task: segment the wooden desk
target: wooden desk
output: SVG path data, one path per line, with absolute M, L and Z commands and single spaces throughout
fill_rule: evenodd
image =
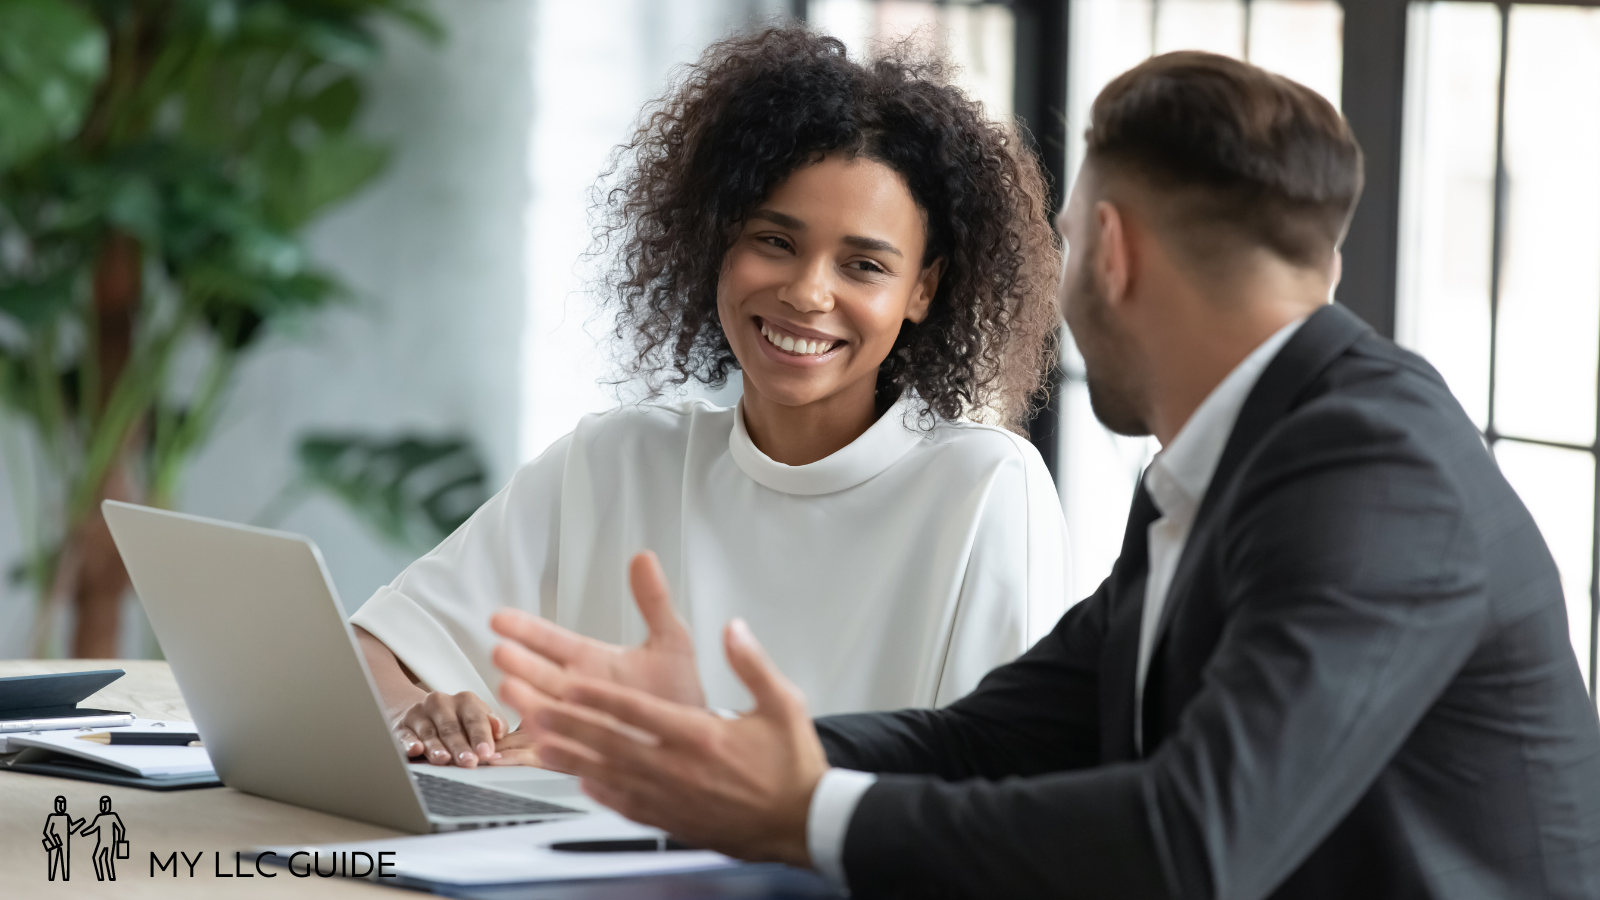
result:
M 144 898 L 238 896 L 317 898 L 398 899 L 411 896 L 353 879 L 276 877 L 216 878 L 212 852 L 221 850 L 224 862 L 231 865 L 234 851 L 262 845 L 351 841 L 398 835 L 395 831 L 246 794 L 224 787 L 162 792 L 28 774 L 0 771 L 0 897 Z M 0 676 L 121 667 L 128 673 L 85 701 L 86 706 L 128 710 L 147 717 L 186 720 L 190 717 L 166 662 L 158 661 L 0 660 Z M 40 842 L 43 825 L 57 795 L 66 796 L 70 815 L 92 819 L 102 795 L 108 795 L 129 832 L 131 858 L 118 862 L 117 882 L 97 883 L 88 841 L 74 841 L 70 861 L 70 881 L 47 881 L 47 860 Z M 205 850 L 206 856 L 190 879 L 186 869 L 176 879 L 169 871 L 150 876 L 149 851 Z
M 401 834 L 392 830 L 268 800 L 224 787 L 160 792 L 0 770 L 0 898 L 59 898 L 277 897 L 400 900 L 421 895 L 348 878 L 292 878 L 280 869 L 277 877 L 216 877 L 212 853 L 221 851 L 226 873 L 234 851 L 267 845 L 308 844 L 378 839 Z M 714 873 L 608 881 L 463 890 L 460 896 L 501 900 L 701 900 L 708 898 L 819 900 L 838 897 L 815 875 L 779 867 L 754 866 Z M 72 816 L 92 819 L 101 795 L 108 795 L 129 830 L 131 858 L 119 862 L 116 883 L 97 883 L 90 854 L 91 842 L 74 842 L 70 859 L 70 881 L 47 881 L 47 860 L 40 843 L 43 825 L 57 795 L 65 796 Z M 127 674 L 85 701 L 86 706 L 128 710 L 147 717 L 186 720 L 190 717 L 167 664 L 160 661 L 0 660 L 0 676 L 122 667 Z M 149 854 L 153 849 L 163 855 L 177 849 L 206 852 L 192 879 L 185 870 L 176 878 L 168 871 L 151 876 Z

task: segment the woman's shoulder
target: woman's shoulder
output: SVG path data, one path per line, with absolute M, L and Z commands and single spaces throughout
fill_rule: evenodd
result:
M 731 427 L 735 410 L 731 407 L 718 406 L 705 399 L 694 398 L 671 401 L 650 401 L 630 403 L 611 410 L 587 415 L 579 423 L 574 433 L 581 438 L 596 439 L 615 439 L 633 437 L 664 438 L 676 435 L 686 436 L 693 431 L 710 427 Z
M 1045 471 L 1044 463 L 1037 449 L 1026 437 L 998 426 L 967 420 L 954 420 L 937 418 L 931 428 L 925 431 L 925 452 L 958 460 L 969 465 L 989 469 L 1010 464 Z

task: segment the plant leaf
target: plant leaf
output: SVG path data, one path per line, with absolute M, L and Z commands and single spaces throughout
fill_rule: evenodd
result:
M 15 320 L 22 328 L 30 330 L 56 317 L 72 310 L 74 303 L 74 273 L 67 272 L 39 282 L 7 284 L 0 287 L 0 316 Z
M 64 0 L 6 0 L 0 4 L 0 124 L 0 171 L 26 160 L 53 142 L 68 138 L 80 127 L 106 66 L 106 37 L 94 20 L 79 7 Z
M 412 549 L 423 549 L 437 543 L 463 523 L 488 498 L 486 470 L 472 442 L 460 436 L 433 438 L 406 434 L 389 440 L 349 433 L 315 433 L 302 438 L 296 452 L 305 481 L 343 501 L 350 511 L 391 542 Z

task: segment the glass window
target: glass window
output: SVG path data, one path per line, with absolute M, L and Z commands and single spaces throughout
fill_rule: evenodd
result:
M 1506 62 L 1504 164 L 1506 172 L 1505 220 L 1495 356 L 1494 430 L 1505 435 L 1584 444 L 1595 440 L 1597 357 L 1600 352 L 1600 11 L 1571 8 L 1515 6 L 1510 10 Z
M 1491 5 L 1482 3 L 1439 3 L 1411 8 L 1408 96 L 1416 99 L 1406 120 L 1397 334 L 1401 341 L 1426 357 L 1439 371 L 1479 428 L 1488 428 L 1490 295 L 1495 174 L 1496 108 L 1500 44 L 1499 12 Z
M 1595 523 L 1593 503 L 1595 472 L 1594 457 L 1589 453 L 1506 440 L 1496 443 L 1495 455 L 1505 475 L 1529 509 L 1557 561 L 1567 602 L 1573 645 L 1586 681 L 1590 674 L 1590 639 L 1592 556 Z
M 819 31 L 841 39 L 853 55 L 869 58 L 880 44 L 905 39 L 924 42 L 944 53 L 957 68 L 954 81 L 970 96 L 982 102 L 993 119 L 1010 115 L 1014 105 L 1014 15 L 1006 6 L 992 3 L 919 0 L 811 0 L 807 6 L 807 21 Z
M 1490 440 L 1504 473 L 1532 512 L 1561 570 L 1575 651 L 1593 688 L 1595 509 L 1597 382 L 1600 375 L 1600 157 L 1600 10 L 1550 5 L 1437 2 L 1410 7 L 1397 333 L 1400 339 L 1432 360 Z
M 1246 4 L 1240 0 L 1160 0 L 1155 7 L 1155 53 L 1163 53 L 1176 50 L 1204 50 L 1239 58 L 1245 54 Z

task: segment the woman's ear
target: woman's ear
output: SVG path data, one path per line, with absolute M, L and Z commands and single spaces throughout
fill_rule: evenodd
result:
M 919 324 L 926 318 L 933 299 L 937 292 L 940 279 L 945 268 L 945 259 L 940 257 L 923 269 L 918 278 L 918 282 L 906 312 L 905 319 L 915 324 Z

